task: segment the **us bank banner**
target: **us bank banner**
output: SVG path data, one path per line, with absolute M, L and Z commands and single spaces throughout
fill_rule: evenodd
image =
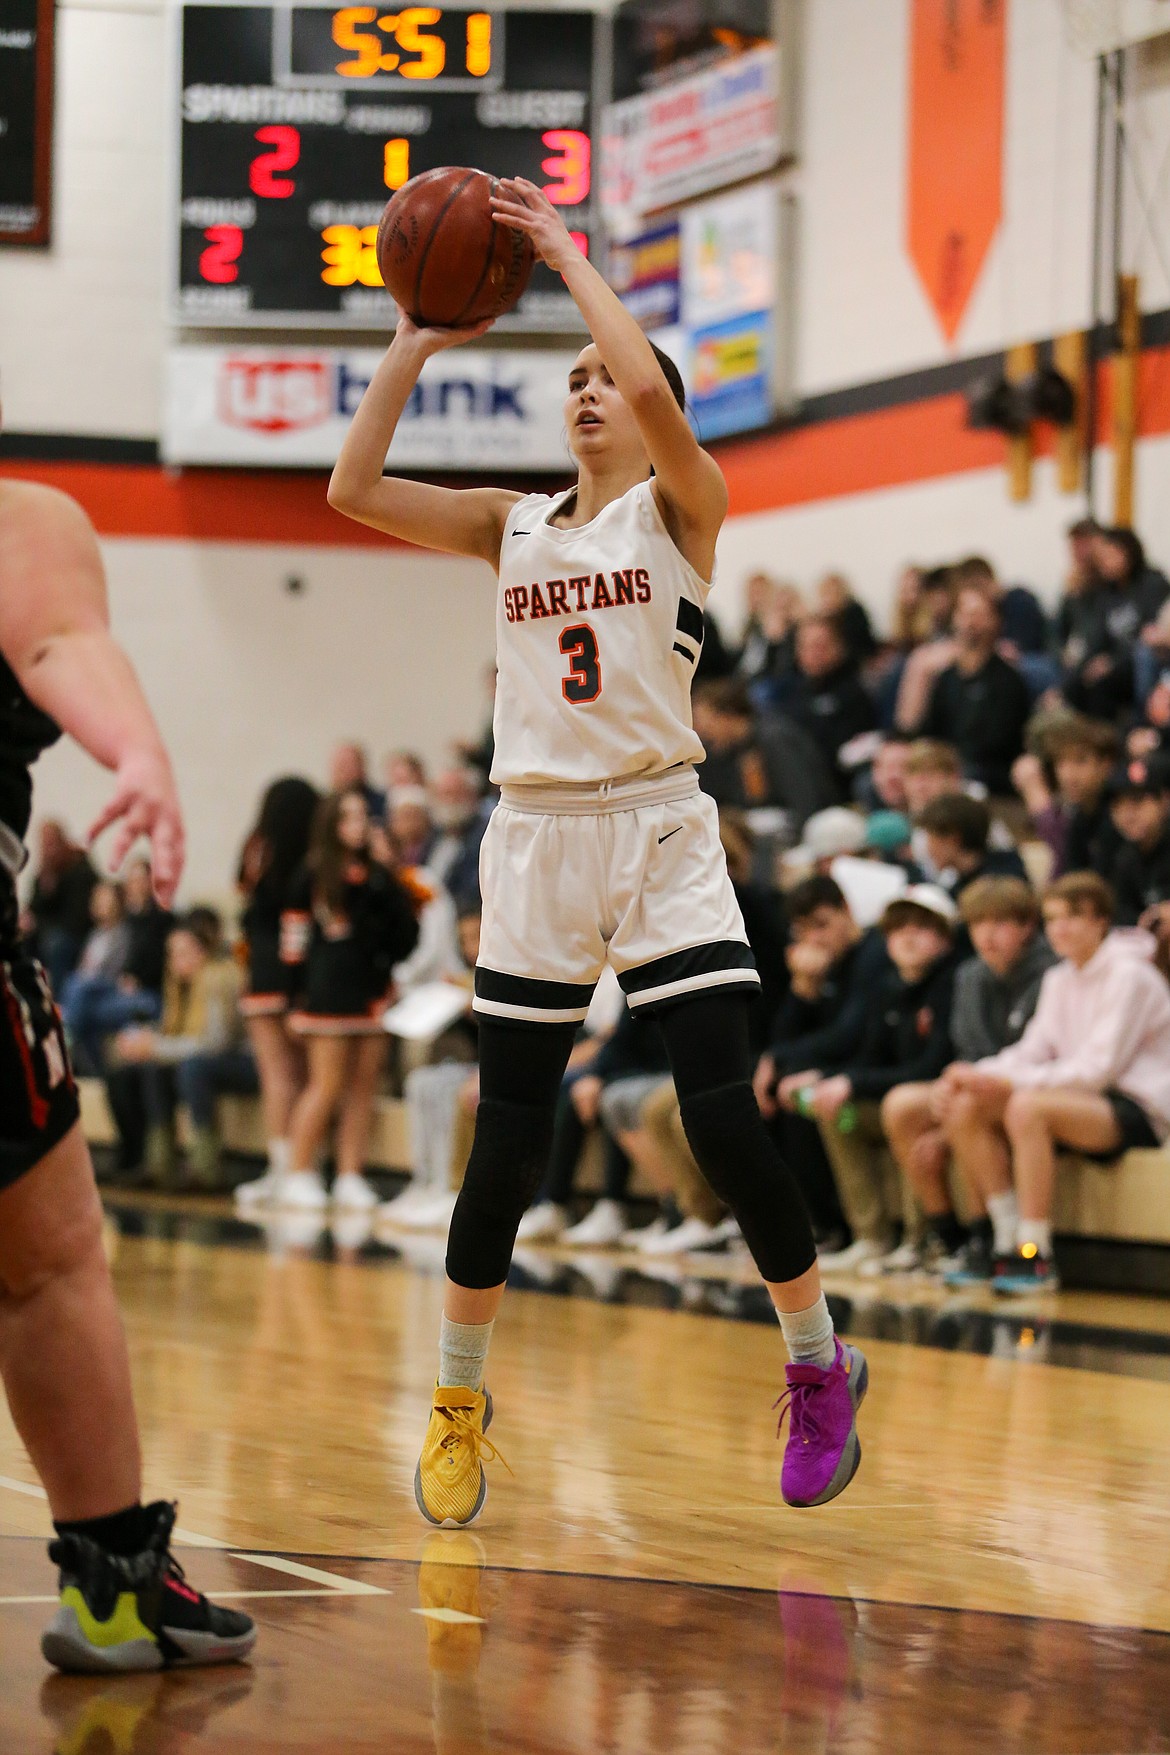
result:
M 173 346 L 167 360 L 162 449 L 167 464 L 332 467 L 356 409 L 382 355 L 379 349 L 201 346 Z M 494 350 L 459 347 L 429 358 L 404 413 L 387 459 L 391 468 L 490 471 L 494 469 L 549 471 L 566 467 L 563 408 L 574 353 L 548 350 Z

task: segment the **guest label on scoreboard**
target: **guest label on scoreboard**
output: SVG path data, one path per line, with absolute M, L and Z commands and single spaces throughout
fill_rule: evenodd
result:
M 181 24 L 180 179 L 173 315 L 182 326 L 390 327 L 397 314 L 378 272 L 375 249 L 377 221 L 389 196 L 416 174 L 447 164 L 474 166 L 495 175 L 522 175 L 541 186 L 562 212 L 581 249 L 590 250 L 594 226 L 592 78 L 596 19 L 588 12 L 499 12 L 410 6 L 389 14 L 376 7 L 246 6 L 231 3 L 184 5 Z M 526 294 L 501 328 L 550 330 L 580 328 L 579 316 L 559 277 L 538 264 Z

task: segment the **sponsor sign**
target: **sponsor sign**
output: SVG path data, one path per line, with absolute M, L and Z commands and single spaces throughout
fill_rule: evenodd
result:
M 671 220 L 615 246 L 608 265 L 610 282 L 624 304 L 645 330 L 651 331 L 678 323 L 680 316 L 680 230 L 677 220 Z
M 688 325 L 697 329 L 739 315 L 771 308 L 776 303 L 778 287 L 778 200 L 775 184 L 768 182 L 702 202 L 684 211 L 680 219 L 683 297 L 681 314 Z
M 162 448 L 169 463 L 302 467 L 332 466 L 358 404 L 383 353 L 379 349 L 234 347 L 185 345 L 173 347 L 168 353 Z M 404 412 L 389 454 L 389 465 L 404 468 L 556 470 L 565 466 L 562 410 L 573 353 L 548 350 L 502 351 L 459 347 L 429 359 Z
M 624 238 L 638 232 L 642 216 L 771 169 L 785 154 L 780 101 L 780 49 L 769 43 L 697 75 L 606 107 L 603 115 L 601 203 L 613 235 Z
M 771 312 L 763 311 L 738 316 L 691 332 L 691 397 L 694 414 L 702 441 L 766 424 L 773 416 L 772 388 L 774 335 Z

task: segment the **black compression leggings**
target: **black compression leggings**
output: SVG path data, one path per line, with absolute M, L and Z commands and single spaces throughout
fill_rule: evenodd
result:
M 813 1234 L 801 1193 L 763 1123 L 751 1089 L 752 1063 L 747 995 L 706 991 L 680 999 L 659 1012 L 688 1141 L 711 1188 L 735 1215 L 763 1279 L 782 1283 L 802 1276 L 816 1261 Z M 569 1025 L 524 1026 L 485 1017 L 480 1022 L 480 1096 L 474 1144 L 449 1232 L 447 1274 L 458 1285 L 477 1290 L 499 1285 L 506 1277 L 520 1219 L 540 1187 L 548 1166 L 556 1102 L 576 1031 Z

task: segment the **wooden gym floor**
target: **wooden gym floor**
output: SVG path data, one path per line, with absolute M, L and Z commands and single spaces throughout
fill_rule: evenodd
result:
M 352 1233 L 338 1241 L 284 1220 L 261 1232 L 214 1206 L 143 1199 L 116 1203 L 115 1268 L 132 1344 L 150 1495 L 181 1499 L 182 1559 L 197 1584 L 251 1607 L 262 1636 L 248 1667 L 99 1681 L 50 1676 L 36 1643 L 52 1603 L 45 1506 L 6 1415 L 0 1413 L 0 1751 L 14 1755 L 362 1754 L 753 1755 L 757 1753 L 1143 1755 L 1170 1750 L 1170 1306 L 1153 1300 L 1074 1296 L 1010 1311 L 909 1284 L 835 1289 L 838 1321 L 865 1344 L 873 1384 L 860 1421 L 865 1460 L 847 1495 L 821 1511 L 791 1512 L 780 1503 L 773 1403 L 782 1385 L 782 1343 L 744 1272 L 713 1261 L 648 1278 L 627 1259 L 524 1254 L 495 1337 L 489 1376 L 498 1411 L 493 1433 L 514 1473 L 492 1466 L 486 1514 L 471 1532 L 427 1532 L 415 1511 L 410 1484 L 434 1375 L 443 1245 L 419 1238 L 402 1254 Z

